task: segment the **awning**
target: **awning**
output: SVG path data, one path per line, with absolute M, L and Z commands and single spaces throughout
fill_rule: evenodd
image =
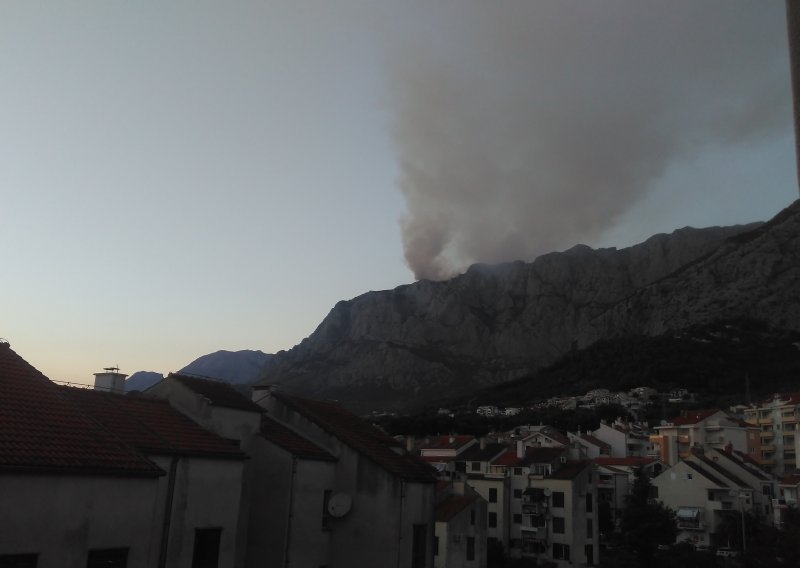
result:
M 700 513 L 700 509 L 692 507 L 680 507 L 677 512 L 677 519 L 683 519 L 692 520 L 697 519 Z

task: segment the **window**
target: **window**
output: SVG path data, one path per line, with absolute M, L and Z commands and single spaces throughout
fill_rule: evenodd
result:
M 127 563 L 128 548 L 118 548 L 114 549 L 90 550 L 88 555 L 87 568 L 125 568 Z
M 480 471 L 480 462 L 471 462 L 471 471 Z
M 708 490 L 707 493 L 707 500 L 710 501 L 715 501 L 715 492 L 712 490 Z
M 514 467 L 516 468 L 513 468 L 513 474 L 518 476 L 521 475 L 522 475 L 522 468 L 518 467 Z
M 467 537 L 467 545 L 466 558 L 469 562 L 475 560 L 475 537 Z
M 488 515 L 488 527 L 491 528 L 496 528 L 497 526 L 497 513 L 491 511 Z
M 587 538 L 593 538 L 593 520 L 589 517 L 586 521 L 586 526 Z
M 521 524 L 522 522 L 522 515 L 520 514 L 514 514 L 513 517 L 513 523 L 517 524 Z
M 693 477 L 692 473 L 687 473 L 686 475 L 686 479 L 688 480 L 692 480 L 693 478 Z
M 36 568 L 38 560 L 38 554 L 22 554 L 6 555 L 0 554 L 0 568 Z
M 196 529 L 193 555 L 192 568 L 217 568 L 218 566 L 221 532 L 222 528 L 208 528 L 204 529 Z
M 470 512 L 470 525 L 474 526 L 475 524 L 475 520 L 476 514 L 474 509 L 471 509 Z
M 566 544 L 554 543 L 553 546 L 553 555 L 552 555 L 554 559 L 570 561 L 570 547 Z
M 518 498 L 516 499 L 522 498 L 522 490 L 520 489 L 514 489 L 513 494 L 514 498 Z
M 412 543 L 412 568 L 424 568 L 426 565 L 426 548 L 427 526 L 426 524 L 413 524 Z
M 439 538 L 438 536 L 434 536 L 434 556 L 438 556 L 439 554 Z
M 591 493 L 587 493 L 586 498 L 586 512 L 590 512 L 589 513 L 593 512 L 593 496 Z
M 554 516 L 552 519 L 552 529 L 554 534 L 565 534 L 565 519 L 562 517 L 558 517 Z
M 584 547 L 585 552 L 586 560 L 587 565 L 590 566 L 594 565 L 594 561 L 593 546 L 594 545 L 588 544 Z
M 490 488 L 489 491 L 489 502 L 492 503 L 496 503 L 497 501 L 497 489 L 495 488 Z
M 552 492 L 552 506 L 555 508 L 564 508 L 564 492 Z

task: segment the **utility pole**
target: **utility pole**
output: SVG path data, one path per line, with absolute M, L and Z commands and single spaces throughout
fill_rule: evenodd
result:
M 786 12 L 789 48 L 792 91 L 795 140 L 795 147 L 796 163 L 798 179 L 798 191 L 800 191 L 800 0 L 786 0 Z

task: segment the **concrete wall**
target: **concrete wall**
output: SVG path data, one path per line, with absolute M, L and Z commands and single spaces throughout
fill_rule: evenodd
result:
M 332 491 L 348 493 L 352 499 L 351 512 L 340 519 L 331 519 L 329 568 L 349 568 L 353 566 L 410 568 L 412 560 L 412 538 L 414 525 L 426 525 L 426 567 L 433 567 L 434 515 L 435 505 L 434 484 L 403 481 L 300 414 L 288 408 L 274 398 L 261 394 L 257 402 L 265 407 L 273 418 L 288 425 L 338 458 L 336 463 Z
M 324 491 L 333 487 L 335 464 L 331 462 L 296 459 L 289 453 L 260 437 L 252 446 L 254 482 L 251 494 L 252 504 L 248 530 L 246 566 L 254 568 L 275 568 L 287 565 L 316 567 L 328 564 L 330 531 L 324 530 L 322 524 Z
M 156 565 L 161 526 L 157 504 L 159 478 L 140 478 L 38 475 L 25 474 L 21 475 L 0 475 L 0 550 L 0 554 L 17 554 L 38 553 L 38 568 L 85 568 L 89 549 L 128 548 L 128 568 L 142 568 Z
M 243 468 L 243 461 L 180 457 L 177 462 L 172 511 L 167 554 L 167 565 L 171 568 L 191 568 L 196 529 L 221 528 L 219 568 L 233 568 L 236 564 L 236 550 Z M 169 472 L 172 457 L 151 457 L 163 469 Z M 165 503 L 168 480 L 165 476 L 161 482 L 159 504 Z
M 171 405 L 205 428 L 224 438 L 239 440 L 245 450 L 250 440 L 260 429 L 260 413 L 209 405 L 205 397 L 196 393 L 176 380 L 167 378 L 146 390 L 147 395 L 168 399 Z
M 486 502 L 478 500 L 447 522 L 436 522 L 436 535 L 439 539 L 439 554 L 434 557 L 434 568 L 485 568 L 487 559 L 486 538 L 486 531 L 482 528 L 486 526 Z M 475 555 L 473 560 L 467 560 L 467 538 L 473 538 L 475 543 Z M 474 512 L 475 524 L 471 524 L 472 512 Z
M 486 534 L 488 538 L 495 538 L 502 544 L 504 549 L 508 551 L 511 525 L 510 507 L 511 503 L 510 492 L 510 482 L 508 477 L 469 477 L 466 481 L 487 503 L 487 517 Z M 497 527 L 491 527 L 487 526 L 490 513 L 495 513 L 497 517 Z M 493 503 L 490 500 L 490 489 L 497 489 L 497 502 Z

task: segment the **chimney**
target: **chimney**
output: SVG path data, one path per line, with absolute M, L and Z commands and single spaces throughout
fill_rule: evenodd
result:
M 516 454 L 518 459 L 522 459 L 525 455 L 525 446 L 523 441 L 522 440 L 518 440 L 516 444 Z
M 448 443 L 451 444 L 453 444 L 455 441 L 455 437 L 452 435 L 450 435 L 448 439 Z
M 126 374 L 119 373 L 119 367 L 108 367 L 103 369 L 103 373 L 94 373 L 95 378 L 94 389 L 117 394 L 123 394 L 124 390 Z
M 410 435 L 406 437 L 405 445 L 406 447 L 406 451 L 410 453 L 414 451 L 415 440 L 414 436 Z
M 725 445 L 724 449 L 725 453 L 730 454 L 732 454 L 733 449 L 733 445 L 730 441 Z
M 487 449 L 486 448 L 487 442 L 486 437 L 480 437 L 479 440 L 479 446 L 481 450 Z

